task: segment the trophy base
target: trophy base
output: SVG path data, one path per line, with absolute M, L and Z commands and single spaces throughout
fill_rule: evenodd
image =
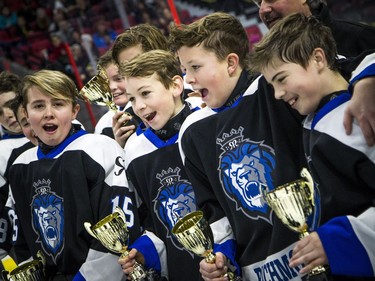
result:
M 327 271 L 316 274 L 310 274 L 306 276 L 304 280 L 307 281 L 332 281 L 333 279 L 329 269 L 326 268 L 326 270 Z
M 147 271 L 146 276 L 144 279 L 144 281 L 167 281 L 169 280 L 165 277 L 161 277 L 160 274 L 159 274 L 152 269 L 151 269 Z

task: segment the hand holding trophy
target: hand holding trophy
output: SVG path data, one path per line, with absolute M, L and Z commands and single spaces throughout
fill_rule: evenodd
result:
M 121 208 L 116 207 L 114 212 L 101 220 L 93 226 L 88 222 L 85 222 L 84 225 L 88 233 L 92 236 L 97 239 L 108 249 L 114 252 L 121 253 L 124 258 L 129 254 L 128 251 L 128 246 L 129 233 L 127 228 L 125 215 Z M 134 269 L 129 275 L 130 280 L 134 281 L 138 281 L 145 280 L 146 276 L 146 272 L 142 265 L 136 262 L 134 266 Z
M 199 256 L 204 257 L 207 263 L 215 263 L 215 255 L 213 252 L 213 236 L 212 231 L 207 221 L 204 217 L 202 211 L 196 211 L 190 213 L 179 219 L 173 228 L 172 232 L 176 237 L 181 244 L 188 250 Z M 229 281 L 238 281 L 242 279 L 236 275 L 232 272 L 228 271 L 226 275 Z
M 262 190 L 263 196 L 267 203 L 274 211 L 281 221 L 292 230 L 298 232 L 301 239 L 309 235 L 308 229 L 309 229 L 307 222 L 308 218 L 314 211 L 314 184 L 311 176 L 309 172 L 306 168 L 303 168 L 301 172 L 302 179 L 301 179 L 282 185 L 271 191 L 266 187 Z M 332 280 L 329 273 L 324 266 L 316 266 L 308 275 L 307 280 L 314 280 L 318 281 Z
M 98 73 L 89 80 L 80 91 L 78 96 L 84 101 L 88 101 L 94 104 L 101 106 L 106 106 L 112 111 L 116 112 L 119 110 L 113 100 L 113 96 L 110 88 L 108 79 L 104 69 L 98 66 Z M 137 122 L 133 117 L 129 120 L 123 122 L 122 126 L 133 125 L 138 126 Z M 131 117 L 133 116 L 129 113 L 125 111 L 123 112 L 127 115 Z
M 23 264 L 17 267 L 9 272 L 5 270 L 2 271 L 3 280 L 8 281 L 46 281 L 46 277 L 44 269 L 46 262 L 44 256 L 40 250 L 37 254 L 37 259 L 31 261 Z

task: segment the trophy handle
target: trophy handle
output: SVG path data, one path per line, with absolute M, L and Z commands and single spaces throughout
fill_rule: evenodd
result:
M 37 254 L 36 254 L 38 259 L 42 262 L 43 266 L 47 265 L 46 264 L 46 260 L 42 252 L 43 251 L 38 250 Z
M 117 213 L 121 219 L 122 219 L 126 227 L 127 223 L 126 225 L 126 219 L 124 211 L 119 207 L 117 205 L 114 210 L 114 213 Z
M 306 181 L 306 183 L 308 187 L 310 192 L 309 201 L 311 202 L 313 206 L 315 205 L 314 198 L 314 183 L 311 175 L 307 168 L 303 168 L 300 173 L 300 174 Z
M 4 281 L 9 281 L 8 275 L 9 277 L 9 272 L 5 270 L 3 270 L 2 273 L 2 277 Z
M 93 232 L 91 229 L 91 223 L 87 222 L 84 222 L 84 226 L 87 232 L 93 237 L 97 239 L 97 237 Z

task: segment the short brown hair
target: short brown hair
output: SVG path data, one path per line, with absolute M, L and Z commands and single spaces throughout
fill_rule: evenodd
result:
M 135 46 L 140 44 L 144 52 L 157 49 L 168 50 L 167 38 L 164 35 L 157 27 L 150 24 L 141 24 L 131 27 L 117 37 L 113 44 L 112 49 L 112 56 L 114 60 L 117 64 L 120 64 L 118 57 L 121 52 L 122 51 L 127 48 Z
M 253 51 L 250 58 L 251 64 L 251 69 L 255 72 L 260 72 L 269 65 L 271 65 L 278 59 L 284 62 L 290 62 L 298 64 L 306 68 L 315 48 L 323 48 L 328 63 L 328 67 L 333 70 L 337 68 L 337 51 L 335 42 L 330 29 L 322 24 L 319 20 L 312 16 L 308 17 L 298 13 L 287 16 L 274 25 L 259 43 L 255 44 Z
M 217 57 L 220 61 L 224 60 L 228 54 L 233 53 L 237 54 L 239 57 L 239 61 L 242 68 L 247 68 L 248 64 L 249 48 L 249 40 L 246 32 L 240 21 L 235 17 L 229 14 L 221 12 L 217 12 L 208 15 L 188 25 L 170 25 L 170 31 L 169 42 L 171 49 L 175 52 L 183 46 L 190 47 L 202 45 L 207 50 L 215 53 Z
M 173 78 L 177 75 L 182 77 L 182 71 L 179 63 L 176 57 L 171 53 L 167 51 L 161 50 L 152 50 L 139 55 L 135 58 L 125 64 L 120 64 L 119 70 L 120 74 L 126 77 L 149 77 L 156 73 L 157 79 L 163 84 L 166 89 L 169 89 L 172 84 L 173 86 Z

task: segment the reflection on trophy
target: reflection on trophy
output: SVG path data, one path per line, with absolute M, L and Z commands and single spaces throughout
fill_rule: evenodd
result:
M 180 243 L 188 250 L 193 253 L 197 255 L 205 258 L 206 262 L 211 263 L 215 263 L 216 256 L 213 252 L 213 234 L 208 222 L 204 217 L 202 211 L 196 211 L 190 213 L 179 219 L 173 228 L 172 232 L 177 238 Z M 232 272 L 228 271 L 226 275 L 230 281 L 241 280 L 241 278 L 237 276 Z
M 3 280 L 8 281 L 44 281 L 46 280 L 45 271 L 44 273 L 45 260 L 44 256 L 41 251 L 38 251 L 37 255 L 37 259 L 31 261 L 23 264 L 17 267 L 10 272 L 9 272 L 5 270 L 2 272 Z
M 84 225 L 88 233 L 98 240 L 108 249 L 114 252 L 121 253 L 121 256 L 124 257 L 128 256 L 128 252 L 127 247 L 129 237 L 129 233 L 127 228 L 125 215 L 121 208 L 116 207 L 114 212 L 101 220 L 93 226 L 89 223 L 85 221 Z M 144 280 L 146 273 L 142 265 L 136 262 L 133 270 L 129 275 L 130 280 L 137 281 Z
M 307 222 L 308 218 L 314 211 L 314 184 L 311 176 L 309 172 L 306 168 L 303 168 L 300 174 L 304 178 L 282 185 L 271 191 L 266 187 L 262 190 L 264 198 L 270 207 L 271 207 L 282 222 L 291 229 L 299 233 L 301 239 L 309 235 Z M 330 280 L 324 266 L 317 266 L 309 273 L 308 280 Z
M 113 96 L 110 89 L 108 79 L 106 74 L 104 70 L 98 65 L 98 73 L 87 82 L 82 88 L 79 93 L 79 97 L 83 99 L 84 101 L 88 101 L 94 104 L 101 106 L 107 106 L 111 110 L 115 111 L 116 113 L 118 109 L 116 105 L 113 100 Z M 131 120 L 122 122 L 125 127 L 130 121 Z M 128 115 L 132 117 L 130 113 L 124 111 L 124 114 Z M 132 118 L 131 121 L 135 122 L 134 118 Z M 136 125 L 138 124 L 133 124 Z

